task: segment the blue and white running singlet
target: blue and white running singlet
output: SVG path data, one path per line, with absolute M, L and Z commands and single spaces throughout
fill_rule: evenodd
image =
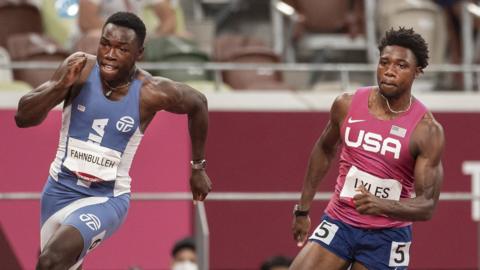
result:
M 143 136 L 140 130 L 139 101 L 141 84 L 141 80 L 133 80 L 127 95 L 118 101 L 111 101 L 104 96 L 102 89 L 98 65 L 95 65 L 88 79 L 78 95 L 63 111 L 61 132 L 59 145 L 56 156 L 50 168 L 50 177 L 62 185 L 66 185 L 71 189 L 89 196 L 116 196 L 130 192 L 131 179 L 129 173 L 133 157 Z
M 50 167 L 50 174 L 42 194 L 41 207 L 41 246 L 42 250 L 55 231 L 62 225 L 69 225 L 75 227 L 82 235 L 84 242 L 84 247 L 77 263 L 70 269 L 76 269 L 82 262 L 84 256 L 116 231 L 124 221 L 128 211 L 130 196 L 130 186 L 131 180 L 129 172 L 134 155 L 143 136 L 139 128 L 140 124 L 139 100 L 142 81 L 138 80 L 133 81 L 126 96 L 118 101 L 111 101 L 104 96 L 100 79 L 99 66 L 95 65 L 80 92 L 63 111 L 59 144 L 56 156 Z

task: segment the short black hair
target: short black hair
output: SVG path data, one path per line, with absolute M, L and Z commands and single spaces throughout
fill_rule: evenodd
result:
M 381 40 L 378 46 L 380 54 L 386 46 L 390 46 L 395 45 L 410 49 L 416 57 L 417 65 L 422 70 L 428 66 L 429 52 L 428 45 L 422 36 L 414 31 L 412 27 L 408 29 L 404 27 L 399 27 L 397 31 L 392 28 L 386 32 L 384 37 Z
M 173 257 L 175 257 L 179 251 L 183 250 L 184 249 L 189 249 L 195 252 L 196 251 L 196 247 L 194 239 L 191 237 L 186 237 L 176 242 L 173 247 L 171 251 L 172 258 Z
M 264 262 L 262 264 L 260 270 L 269 270 L 273 268 L 274 267 L 283 266 L 288 267 L 291 265 L 292 261 L 292 259 L 281 255 L 276 255 L 278 256 L 273 256 L 269 258 Z
M 146 28 L 143 22 L 138 16 L 133 13 L 129 12 L 117 12 L 108 17 L 103 27 L 110 23 L 115 25 L 124 27 L 132 29 L 135 33 L 139 42 L 139 46 L 143 46 L 146 35 Z

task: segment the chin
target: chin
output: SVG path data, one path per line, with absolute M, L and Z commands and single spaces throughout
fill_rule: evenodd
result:
M 106 72 L 102 70 L 101 69 L 100 76 L 101 78 L 106 81 L 113 81 L 117 79 L 118 77 L 118 76 L 117 72 Z
M 386 87 L 382 85 L 380 86 L 379 87 L 379 92 L 384 96 L 388 98 L 393 98 L 398 96 L 399 94 L 398 88 L 396 87 Z

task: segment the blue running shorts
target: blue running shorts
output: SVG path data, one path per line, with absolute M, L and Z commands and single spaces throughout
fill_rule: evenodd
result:
M 42 194 L 41 203 L 41 246 L 42 250 L 55 231 L 62 225 L 70 225 L 79 230 L 84 240 L 84 248 L 78 260 L 81 261 L 86 254 L 98 246 L 101 242 L 109 237 L 118 229 L 125 219 L 128 211 L 130 194 L 125 194 L 115 197 L 93 197 L 83 195 L 77 192 L 73 192 L 49 177 Z
M 397 228 L 373 229 L 367 229 L 355 227 L 331 218 L 327 215 L 323 215 L 320 223 L 308 240 L 317 243 L 338 256 L 350 262 L 356 261 L 362 264 L 370 270 L 382 270 L 386 269 L 397 270 L 407 269 L 409 262 L 409 252 L 412 236 L 411 225 Z

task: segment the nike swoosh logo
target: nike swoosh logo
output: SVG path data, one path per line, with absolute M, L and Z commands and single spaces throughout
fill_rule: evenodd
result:
M 353 123 L 357 123 L 366 121 L 367 120 L 360 119 L 356 119 L 354 120 L 351 116 L 348 120 L 348 123 L 352 124 Z

